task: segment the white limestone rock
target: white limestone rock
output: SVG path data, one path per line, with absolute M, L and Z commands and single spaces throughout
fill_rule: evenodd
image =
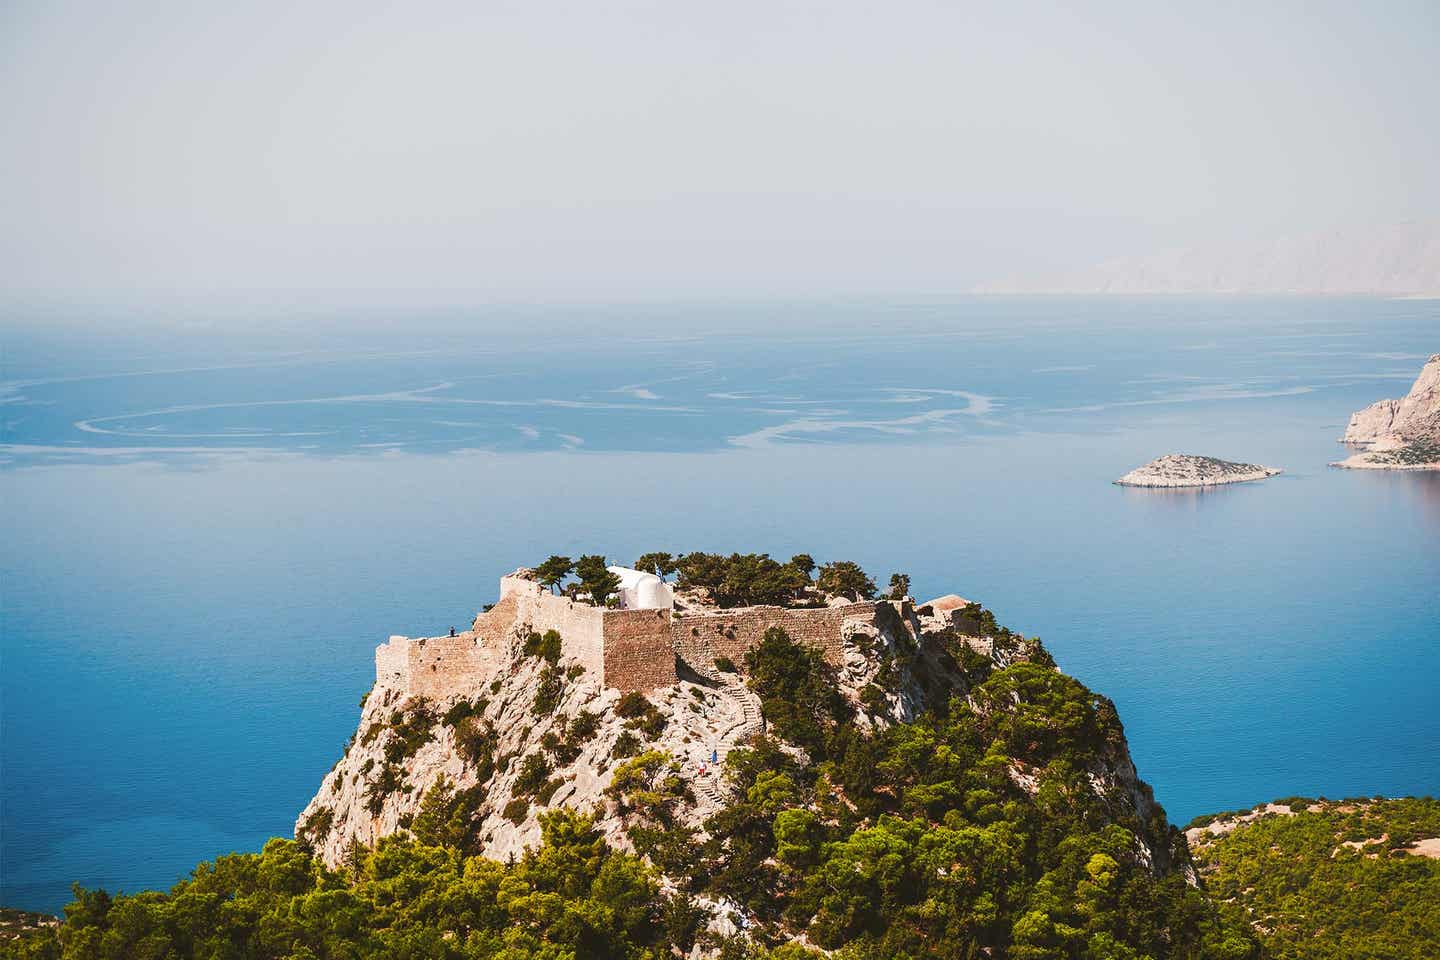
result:
M 1363 451 L 1332 465 L 1346 468 L 1363 469 L 1440 470 L 1440 353 L 1430 356 L 1406 397 L 1382 400 L 1352 414 L 1341 442 L 1358 447 Z

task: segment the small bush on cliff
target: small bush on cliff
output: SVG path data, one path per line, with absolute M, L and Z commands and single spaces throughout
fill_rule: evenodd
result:
M 546 665 L 540 672 L 532 705 L 532 714 L 537 717 L 549 716 L 556 711 L 565 692 L 565 673 L 556 665 Z
M 636 691 L 631 691 L 623 695 L 616 705 L 615 712 L 620 718 L 630 719 L 642 716 L 652 707 L 645 695 Z
M 551 767 L 543 753 L 537 752 L 526 755 L 523 759 L 514 784 L 514 792 L 518 795 L 533 795 L 544 785 L 551 772 Z
M 715 658 L 714 663 L 715 668 L 721 672 L 732 673 L 738 673 L 737 668 L 733 660 L 728 657 L 722 656 Z
M 406 786 L 404 772 L 398 765 L 388 762 L 381 767 L 379 775 L 366 786 L 366 807 L 372 815 L 378 815 L 383 808 L 385 800 Z
M 478 780 L 482 783 L 488 781 L 495 770 L 495 750 L 498 744 L 498 737 L 493 727 L 487 723 L 472 717 L 464 720 L 456 727 L 454 736 L 456 751 L 464 761 L 474 769 Z
M 332 828 L 334 819 L 334 812 L 332 808 L 327 806 L 321 806 L 312 812 L 301 825 L 297 833 L 313 844 L 323 843 L 328 836 Z
M 540 633 L 532 631 L 527 635 L 524 645 L 524 652 L 526 656 L 539 657 L 552 665 L 557 664 L 562 655 L 562 639 L 560 634 L 553 629 Z
M 635 756 L 639 752 L 642 745 L 640 740 L 631 730 L 624 730 L 618 737 L 611 753 L 612 758 L 621 759 Z
M 394 711 L 390 719 L 391 738 L 385 745 L 384 751 L 387 762 L 398 763 L 413 756 L 425 744 L 434 739 L 434 727 L 436 718 L 425 701 L 421 700 L 412 705 L 408 711 Z
M 567 726 L 567 734 L 571 741 L 578 745 L 582 745 L 590 740 L 599 728 L 599 715 L 589 710 L 581 710 L 572 717 Z
M 651 750 L 630 759 L 616 768 L 605 794 L 614 801 L 617 812 L 626 817 L 638 816 L 664 826 L 673 825 L 677 806 L 687 797 L 688 791 L 684 781 L 680 778 L 680 765 L 667 751 Z
M 464 699 L 458 700 L 447 710 L 443 717 L 443 723 L 451 727 L 458 727 L 462 721 L 468 718 L 482 715 L 487 705 L 487 701 L 483 697 L 478 702 Z
M 508 802 L 501 813 L 504 818 L 517 826 L 524 822 L 528 815 L 530 807 L 530 801 L 524 798 L 515 798 Z

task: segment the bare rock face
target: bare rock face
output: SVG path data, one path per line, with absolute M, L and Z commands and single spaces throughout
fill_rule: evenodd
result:
M 1379 400 L 1363 409 L 1352 414 L 1341 442 L 1367 445 L 1373 443 L 1391 432 L 1401 401 L 1394 399 Z
M 1212 457 L 1180 454 L 1168 454 L 1132 471 L 1115 481 L 1116 485 L 1142 487 L 1197 487 L 1259 480 L 1281 474 L 1280 468 L 1232 462 Z
M 1365 451 L 1333 465 L 1350 468 L 1375 469 L 1440 469 L 1440 354 L 1434 354 L 1428 360 L 1405 398 L 1381 400 L 1353 414 L 1341 442 L 1360 447 Z

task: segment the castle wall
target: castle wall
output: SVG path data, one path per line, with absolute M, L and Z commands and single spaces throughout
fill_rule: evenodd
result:
M 375 648 L 376 684 L 403 690 L 408 689 L 409 679 L 409 637 L 392 635 L 386 643 Z
M 819 648 L 829 663 L 839 666 L 843 659 L 842 624 L 846 619 L 873 620 L 878 602 L 861 602 L 837 607 L 794 609 L 772 606 L 755 606 L 721 611 L 682 615 L 671 622 L 672 646 L 678 649 L 692 648 L 697 639 L 707 645 L 717 657 L 727 657 L 743 668 L 745 652 L 758 645 L 769 627 L 780 626 L 795 642 Z
M 561 635 L 563 656 L 579 661 L 591 675 L 603 676 L 604 668 L 605 620 L 606 610 L 541 591 L 535 595 L 521 598 L 516 621 L 530 624 L 531 629 L 541 633 L 553 629 Z
M 835 607 L 797 609 L 763 606 L 673 616 L 670 609 L 613 610 L 599 608 L 552 594 L 521 576 L 502 579 L 501 599 L 488 611 L 477 616 L 470 630 L 458 635 L 415 639 L 395 636 L 376 650 L 376 681 L 412 696 L 439 699 L 480 686 L 494 677 L 500 664 L 508 657 L 516 628 L 557 631 L 562 638 L 562 656 L 581 664 L 590 675 L 623 692 L 656 690 L 676 683 L 675 651 L 682 651 L 687 658 L 727 657 L 742 667 L 745 652 L 759 644 L 768 628 L 780 626 L 797 642 L 820 649 L 828 663 L 840 665 L 843 659 L 843 626 L 846 620 L 873 621 L 880 602 L 864 602 Z
M 652 690 L 672 686 L 676 681 L 671 612 L 667 609 L 642 609 L 638 610 L 608 610 L 603 612 L 603 674 L 605 684 L 623 692 Z
M 457 691 L 474 688 L 493 673 L 494 657 L 492 651 L 484 646 L 483 640 L 472 633 L 467 632 L 453 637 L 447 636 L 409 640 L 409 675 L 408 694 L 429 699 L 440 699 Z

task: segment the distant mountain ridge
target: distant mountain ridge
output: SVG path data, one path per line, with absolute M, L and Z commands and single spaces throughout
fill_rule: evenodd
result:
M 1017 276 L 976 287 L 978 293 L 1184 294 L 1275 294 L 1440 296 L 1440 221 L 1415 221 L 1369 228 L 1340 229 L 1225 246 L 1208 245 L 1112 259 L 1091 267 L 1047 275 Z

